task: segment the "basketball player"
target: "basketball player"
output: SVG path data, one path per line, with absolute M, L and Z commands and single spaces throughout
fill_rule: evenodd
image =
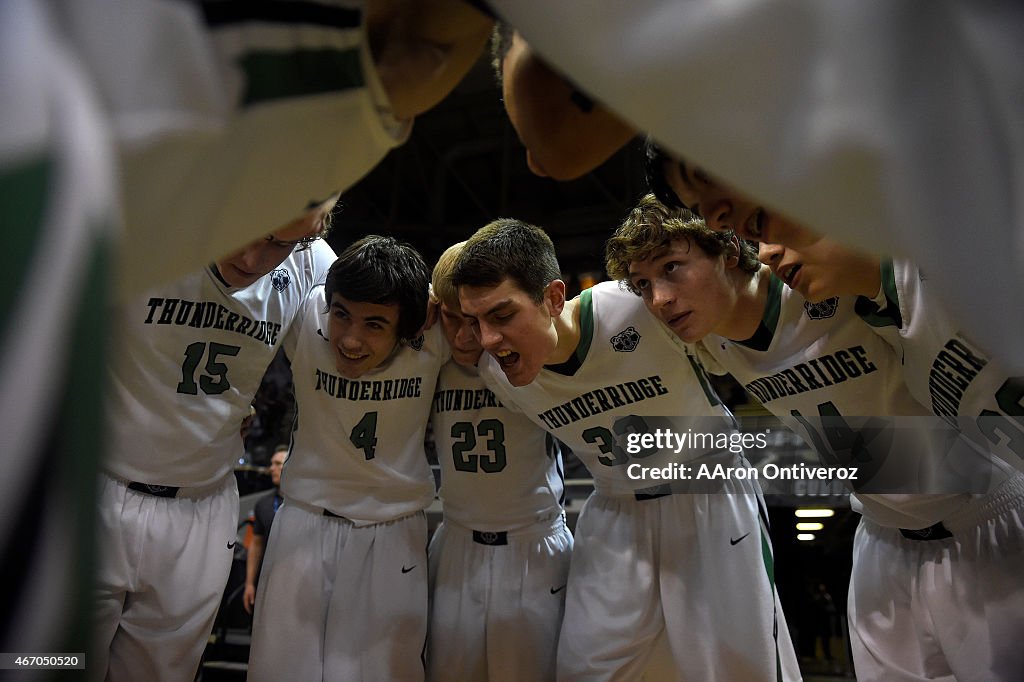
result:
M 272 527 L 256 604 L 249 672 L 252 680 L 422 680 L 428 609 L 426 508 L 434 498 L 434 480 L 426 458 L 424 440 L 439 370 L 451 355 L 439 327 L 420 335 L 427 308 L 428 270 L 421 256 L 412 248 L 387 237 L 369 236 L 349 246 L 332 266 L 325 285 L 315 288 L 284 347 L 292 363 L 298 417 L 290 455 L 281 482 L 285 500 Z
M 838 292 L 864 297 L 858 308 L 859 316 L 892 345 L 901 358 L 908 389 L 920 403 L 957 428 L 983 450 L 995 454 L 1019 469 L 1024 468 L 1024 378 L 1010 376 L 1000 359 L 994 358 L 969 334 L 962 331 L 948 315 L 930 280 L 912 263 L 904 259 L 892 259 L 867 256 L 794 225 L 789 227 L 786 239 L 797 248 L 766 241 L 760 243 L 759 257 L 784 281 L 789 282 L 807 299 L 814 303 Z
M 88 649 L 92 575 L 94 484 L 101 456 L 102 392 L 109 316 L 102 312 L 111 287 L 125 300 L 182 276 L 212 258 L 221 257 L 287 220 L 311 196 L 322 197 L 351 185 L 408 135 L 410 118 L 436 104 L 472 65 L 487 39 L 491 22 L 458 0 L 417 2 L 183 3 L 160 0 L 95 0 L 42 2 L 3 2 L 3 104 L 0 128 L 0 210 L 20 264 L 13 268 L 0 321 L 8 330 L 1 429 L 20 463 L 8 468 L 7 519 L 23 518 L 28 507 L 47 509 L 37 522 L 0 529 L 4 546 L 24 548 L 8 564 L 12 577 L 0 632 L 3 651 L 83 651 Z M 36 299 L 55 287 L 70 294 L 42 304 Z M 303 235 L 276 233 L 284 241 L 294 241 Z M 125 234 L 113 229 L 126 217 Z
M 476 367 L 483 351 L 459 307 L 458 294 L 449 277 L 462 247 L 461 243 L 446 249 L 433 270 L 432 289 L 439 303 L 440 321 L 453 356 L 441 369 L 431 417 L 442 474 L 441 497 L 444 504 L 444 519 L 429 546 L 431 598 L 427 677 L 438 682 L 457 680 L 489 681 L 555 680 L 555 661 L 573 539 L 565 524 L 562 462 L 557 442 L 528 418 L 504 405 L 487 387 Z
M 238 495 L 232 468 L 242 451 L 238 430 L 267 368 L 313 285 L 323 280 L 335 254 L 320 237 L 327 230 L 336 195 L 310 209 L 294 222 L 174 283 L 156 288 L 118 308 L 114 351 L 110 367 L 110 399 L 107 406 L 108 452 L 100 479 L 99 528 L 101 550 L 96 578 L 95 649 L 88 662 L 93 674 L 113 679 L 181 680 L 195 675 L 230 570 L 238 513 Z M 307 236 L 301 241 L 283 240 L 280 235 L 304 230 Z
M 752 248 L 729 233 L 715 232 L 687 213 L 669 211 L 648 194 L 607 244 L 608 273 L 627 282 L 651 311 L 687 343 L 694 343 L 712 368 L 732 374 L 771 412 L 801 435 L 826 462 L 856 466 L 859 472 L 852 504 L 863 516 L 855 542 L 849 613 L 858 678 L 877 680 L 904 678 L 1009 679 L 1024 663 L 1013 634 L 1024 625 L 1023 528 L 1019 519 L 1024 502 L 1024 477 L 993 456 L 981 456 L 960 435 L 932 416 L 907 390 L 898 355 L 857 316 L 857 298 L 841 296 L 812 305 L 754 260 Z M 926 473 L 944 475 L 951 466 L 987 479 L 980 495 L 941 487 L 927 490 Z M 810 281 L 826 264 L 804 269 L 787 257 L 778 270 L 792 286 L 825 297 L 826 278 Z M 850 264 L 839 263 L 831 275 L 832 293 L 846 293 L 859 276 L 878 279 L 878 268 L 859 268 L 852 254 Z M 914 418 L 897 422 L 872 416 Z M 876 494 L 886 488 L 899 494 Z
M 351 187 L 390 151 L 408 138 L 413 118 L 434 106 L 460 81 L 484 48 L 493 22 L 460 0 L 426 0 L 414 3 L 391 0 L 368 0 L 289 3 L 180 3 L 163 0 L 83 0 L 57 3 L 59 24 L 107 108 L 120 159 L 127 230 L 120 280 L 127 292 L 180 273 L 180 262 L 227 253 L 255 236 L 252 225 L 281 225 L 290 219 L 295 206 L 313 196 L 322 197 Z
M 708 680 L 770 680 L 798 678 L 796 662 L 774 591 L 770 544 L 756 482 L 724 480 L 713 489 L 672 495 L 672 487 L 632 478 L 628 471 L 695 461 L 743 463 L 739 453 L 696 447 L 689 451 L 650 448 L 631 456 L 622 445 L 626 434 L 650 431 L 650 425 L 668 423 L 677 430 L 730 431 L 734 423 L 696 364 L 669 331 L 648 315 L 639 300 L 613 283 L 600 284 L 568 302 L 551 241 L 541 229 L 513 220 L 496 220 L 468 239 L 452 277 L 462 306 L 488 355 L 481 360 L 481 373 L 502 402 L 512 402 L 539 425 L 570 446 L 594 476 L 595 490 L 579 517 L 558 654 L 558 679 L 640 679 L 658 639 L 666 638 L 680 678 Z
M 98 387 L 104 385 L 104 359 L 109 340 L 106 311 L 112 289 L 111 270 L 117 211 L 116 177 L 101 109 L 76 59 L 59 38 L 45 4 L 29 0 L 0 2 L 0 200 L 0 220 L 11 256 L 0 292 L 0 440 L 4 472 L 0 480 L 0 543 L 4 548 L 4 595 L 0 600 L 0 652 L 82 652 L 87 650 L 95 543 L 94 516 L 102 418 Z
M 1024 9 L 1014 0 L 944 7 L 924 20 L 912 8 L 880 0 L 849 4 L 796 0 L 781 11 L 769 0 L 731 4 L 680 3 L 673 0 L 539 2 L 535 0 L 488 0 L 488 4 L 561 74 L 627 122 L 756 201 L 848 243 L 879 253 L 911 254 L 929 274 L 954 315 L 1015 372 L 1024 370 L 1018 349 L 1024 334 L 1024 316 L 1006 316 L 1006 311 L 1024 309 L 1024 257 L 1019 179 L 1024 173 L 1024 107 L 1018 106 L 1024 89 L 1017 48 L 1024 33 Z M 576 107 L 573 102 L 556 96 L 535 100 L 538 110 Z M 961 287 L 961 273 L 971 273 L 973 286 Z
M 1005 368 L 951 321 L 928 279 L 911 262 L 866 256 L 795 226 L 788 236 L 791 243 L 805 244 L 798 249 L 762 242 L 759 255 L 778 276 L 814 302 L 837 292 L 858 294 L 858 315 L 891 344 L 901 359 L 908 390 L 934 414 L 957 428 L 980 449 L 1020 468 L 1024 451 L 1024 408 L 1021 401 L 1022 378 L 1007 376 Z M 1003 608 L 990 605 L 998 593 L 979 594 L 970 592 L 997 589 L 1019 616 L 1022 586 L 1012 577 L 1021 567 L 1020 491 L 1003 493 L 1006 511 L 996 515 L 993 501 L 971 532 L 944 539 L 945 545 L 929 543 L 920 552 L 925 566 L 955 567 L 954 577 L 967 575 L 953 600 L 937 602 L 949 611 L 957 611 L 956 628 L 940 630 L 938 663 L 931 661 L 935 669 L 952 669 L 957 678 L 980 674 L 995 680 L 1021 664 L 1010 642 L 1023 623 L 1016 616 L 1006 621 Z M 858 529 L 855 546 L 856 562 L 871 569 L 858 572 L 851 584 L 851 615 L 875 613 L 895 589 L 900 594 L 922 573 L 893 559 L 893 530 L 868 522 L 869 515 Z M 925 656 L 915 648 L 908 649 L 904 643 L 915 635 L 904 616 L 884 623 L 875 618 L 861 617 L 862 625 L 850 631 L 859 672 L 871 678 L 890 678 L 896 669 L 913 669 L 918 660 L 908 660 L 908 656 Z M 935 595 L 913 591 L 909 601 L 896 602 L 903 614 L 922 614 L 921 603 L 936 602 Z M 991 646 L 993 662 L 977 655 Z M 989 564 L 994 560 L 1005 564 L 994 569 Z M 968 600 L 972 608 L 965 609 L 960 599 Z

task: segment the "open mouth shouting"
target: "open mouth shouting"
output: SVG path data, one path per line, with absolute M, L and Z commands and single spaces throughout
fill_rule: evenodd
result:
M 507 372 L 510 369 L 514 368 L 519 359 L 519 353 L 507 350 L 503 350 L 494 354 L 503 370 Z
M 780 266 L 777 271 L 778 276 L 788 285 L 792 288 L 795 288 L 795 282 L 798 275 L 802 268 L 802 264 L 793 264 L 786 266 Z

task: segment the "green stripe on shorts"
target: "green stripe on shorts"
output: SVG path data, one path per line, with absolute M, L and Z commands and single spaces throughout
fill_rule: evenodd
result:
M 769 540 L 766 536 L 764 530 L 760 528 L 760 533 L 762 554 L 762 558 L 771 589 L 773 598 L 773 619 L 774 623 L 773 636 L 775 643 L 776 673 L 776 679 L 781 682 L 783 678 L 781 667 L 781 659 L 778 647 L 777 631 L 778 625 L 778 620 L 774 605 L 775 591 L 774 568 L 774 561 Z

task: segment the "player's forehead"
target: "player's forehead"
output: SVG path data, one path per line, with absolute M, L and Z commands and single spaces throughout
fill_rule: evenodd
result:
M 630 277 L 636 275 L 645 273 L 661 261 L 670 256 L 673 250 L 674 241 L 655 246 L 645 252 L 639 254 L 630 260 L 628 266 L 628 272 Z
M 696 253 L 704 254 L 700 249 L 694 249 L 694 244 L 688 236 L 678 235 L 664 243 L 656 246 L 647 252 L 630 261 L 628 271 L 631 278 L 653 272 L 667 261 L 679 259 L 688 260 Z
M 453 306 L 441 301 L 439 305 L 441 314 L 455 320 L 461 320 L 465 317 L 462 312 L 460 305 L 456 301 Z
M 471 285 L 463 285 L 459 287 L 460 306 L 464 314 L 474 317 L 478 317 L 504 309 L 521 306 L 530 299 L 527 293 L 513 278 L 507 276 L 497 284 L 477 286 Z
M 351 300 L 337 292 L 333 292 L 330 304 L 331 310 L 339 310 L 346 313 L 350 317 L 360 321 L 378 321 L 396 326 L 400 316 L 400 305 L 396 303 L 377 303 Z

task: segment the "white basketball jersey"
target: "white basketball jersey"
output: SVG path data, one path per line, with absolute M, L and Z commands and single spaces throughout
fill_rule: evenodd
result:
M 365 36 L 363 0 L 326 0 L 315 3 L 184 3 L 165 0 L 76 0 L 59 2 L 62 24 L 106 103 L 121 156 L 126 221 L 129 227 L 125 250 L 131 254 L 158 253 L 161 257 L 124 259 L 121 279 L 128 288 L 169 278 L 198 265 L 197 259 L 225 253 L 252 239 L 254 226 L 270 229 L 288 222 L 309 203 L 351 186 L 410 134 L 411 123 L 394 120 Z
M 931 8 L 926 22 L 906 4 L 880 0 L 842 2 L 747 0 L 740 2 L 680 2 L 676 0 L 489 0 L 489 5 L 541 55 L 582 90 L 683 157 L 805 225 L 875 253 L 910 253 L 927 269 L 956 317 L 991 351 L 1007 360 L 1018 374 L 1024 370 L 1020 349 L 1024 331 L 1024 140 L 1024 70 L 1019 66 L 1024 17 L 1021 2 L 963 2 Z
M 559 366 L 546 366 L 529 386 L 511 387 L 494 358 L 488 354 L 481 359 L 481 373 L 504 402 L 512 402 L 540 426 L 568 445 L 594 476 L 595 488 L 605 495 L 623 495 L 664 482 L 629 478 L 627 470 L 632 463 L 653 467 L 685 462 L 719 450 L 712 446 L 665 448 L 645 447 L 630 455 L 626 448 L 629 434 L 669 429 L 682 435 L 690 431 L 724 434 L 734 427 L 732 416 L 713 391 L 695 358 L 690 357 L 673 333 L 647 312 L 641 299 L 612 282 L 602 282 L 579 296 L 581 337 L 572 358 Z
M 1024 377 L 1010 376 L 1004 364 L 992 357 L 946 313 L 941 296 L 914 264 L 904 260 L 882 262 L 882 301 L 858 303 L 863 319 L 892 345 L 902 358 L 907 385 L 914 397 L 937 415 L 954 424 L 984 451 L 993 453 L 1020 469 L 1024 469 Z
M 290 454 L 281 479 L 284 497 L 328 510 L 361 526 L 387 521 L 427 508 L 433 499 L 435 486 L 423 446 L 440 367 L 449 359 L 450 351 L 438 324 L 412 343 L 403 344 L 387 362 L 353 381 L 338 375 L 328 337 L 328 315 L 323 286 L 318 286 L 305 303 L 301 321 L 287 338 L 285 348 L 291 361 L 297 406 L 296 425 Z
M 318 239 L 308 249 L 296 250 L 279 267 L 250 286 L 241 289 L 227 286 L 208 266 L 166 286 L 159 287 L 118 307 L 108 412 L 109 454 L 105 466 L 112 475 L 131 481 L 174 486 L 203 486 L 225 476 L 244 449 L 239 431 L 264 374 L 314 284 L 323 280 L 336 255 L 328 244 Z
M 4 549 L 4 605 L 0 612 L 0 652 L 85 651 L 93 615 L 91 595 L 93 575 L 96 475 L 102 450 L 101 414 L 107 346 L 109 291 L 113 281 L 111 263 L 117 233 L 117 203 L 114 159 L 99 104 L 89 89 L 89 79 L 53 27 L 45 4 L 32 0 L 6 0 L 0 4 L 0 220 L 9 257 L 0 291 L 0 454 L 4 472 L 0 480 L 0 543 Z M 33 674 L 9 672 L 10 678 Z
M 907 390 L 899 360 L 888 344 L 869 331 L 854 312 L 855 298 L 832 298 L 814 305 L 806 301 L 772 274 L 764 316 L 756 333 L 746 341 L 733 341 L 711 334 L 696 345 L 709 370 L 731 373 L 760 403 L 800 436 L 826 463 L 857 467 L 857 485 L 867 485 L 872 494 L 859 493 L 852 501 L 854 508 L 881 525 L 919 529 L 937 523 L 968 500 L 970 495 L 958 493 L 923 495 L 905 493 L 926 492 L 933 470 L 955 460 L 960 466 L 964 453 L 982 476 L 990 472 L 990 464 L 928 412 Z M 918 417 L 897 422 L 886 417 Z M 893 490 L 895 494 L 876 494 L 881 490 Z
M 442 476 L 440 495 L 443 501 L 445 518 L 472 529 L 484 531 L 501 531 L 518 529 L 561 512 L 564 491 L 562 462 L 558 446 L 551 437 L 524 415 L 505 406 L 485 384 L 476 368 L 464 367 L 451 360 L 442 368 L 433 402 L 433 430 Z

